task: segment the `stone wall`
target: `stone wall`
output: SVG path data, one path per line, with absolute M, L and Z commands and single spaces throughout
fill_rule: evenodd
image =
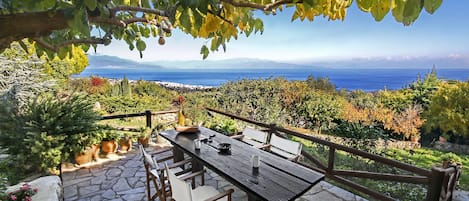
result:
M 35 195 L 31 197 L 33 201 L 59 201 L 63 200 L 63 194 L 62 183 L 59 176 L 46 176 L 45 177 L 41 177 L 37 179 L 30 182 L 27 182 L 33 189 L 37 187 L 38 191 Z M 12 192 L 18 190 L 25 183 L 21 183 L 10 187 L 8 187 L 6 192 Z
M 377 139 L 379 140 L 374 140 L 376 144 L 376 148 L 379 149 L 393 148 L 400 149 L 416 149 L 421 147 L 420 143 L 411 142 L 409 141 L 401 141 L 395 140 L 393 139 L 389 140 Z M 339 144 L 346 145 L 347 139 L 347 138 L 335 136 L 318 134 L 311 134 L 315 137 L 335 143 Z
M 447 142 L 442 142 L 438 141 L 434 143 L 433 148 L 437 149 L 438 150 L 450 152 L 462 154 L 469 154 L 469 145 L 465 145 L 455 144 Z

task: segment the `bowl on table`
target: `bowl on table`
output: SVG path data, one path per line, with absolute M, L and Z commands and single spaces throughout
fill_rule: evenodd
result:
M 199 126 L 176 126 L 175 129 L 177 132 L 184 133 L 195 133 L 199 131 Z

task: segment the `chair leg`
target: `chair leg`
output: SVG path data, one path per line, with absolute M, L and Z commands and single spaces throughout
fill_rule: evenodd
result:
M 161 193 L 160 195 L 161 192 L 159 188 L 158 187 L 158 183 L 157 185 L 156 178 L 154 177 L 152 177 L 152 180 L 156 191 L 155 193 L 151 198 L 151 200 L 157 199 L 155 198 L 159 196 L 161 197 Z
M 204 177 L 205 173 L 201 175 L 201 185 L 204 186 L 205 184 L 205 175 Z
M 150 183 L 149 178 L 150 180 L 148 173 L 147 171 L 146 181 L 147 187 L 146 185 L 147 191 L 147 195 L 148 201 L 149 201 L 153 200 L 151 198 L 151 195 Z

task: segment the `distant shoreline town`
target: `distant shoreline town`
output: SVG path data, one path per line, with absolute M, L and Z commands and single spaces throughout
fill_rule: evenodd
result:
M 210 86 L 196 85 L 184 84 L 180 83 L 163 81 L 156 80 L 144 80 L 153 83 L 158 84 L 158 85 L 167 89 L 174 90 L 196 91 L 202 91 L 214 89 L 217 87 Z M 122 79 L 115 79 L 107 78 L 110 82 L 110 83 L 114 84 L 114 83 L 122 81 Z M 129 83 L 135 83 L 139 80 L 129 80 Z

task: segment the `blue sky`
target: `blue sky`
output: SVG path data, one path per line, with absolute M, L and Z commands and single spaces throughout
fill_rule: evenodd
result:
M 446 0 L 432 16 L 423 10 L 418 20 L 410 26 L 405 26 L 395 21 L 390 12 L 382 22 L 376 22 L 370 13 L 361 12 L 354 3 L 349 9 L 345 21 L 330 21 L 319 16 L 312 22 L 291 21 L 292 10 L 287 10 L 274 16 L 266 16 L 261 13 L 255 14 L 263 19 L 265 31 L 262 35 L 258 34 L 246 38 L 244 35 L 228 43 L 226 52 L 220 51 L 209 55 L 208 60 L 218 60 L 238 58 L 251 58 L 298 63 L 377 59 L 386 60 L 411 60 L 415 58 L 462 58 L 469 62 L 469 12 L 467 12 L 469 1 Z M 166 43 L 163 47 L 157 44 L 157 39 L 149 39 L 142 60 L 137 51 L 129 51 L 127 45 L 121 41 L 114 41 L 108 47 L 101 46 L 97 49 L 98 54 L 116 56 L 137 61 L 166 61 L 201 60 L 200 47 L 209 41 L 199 39 L 195 39 L 174 29 L 172 37 L 166 39 Z

